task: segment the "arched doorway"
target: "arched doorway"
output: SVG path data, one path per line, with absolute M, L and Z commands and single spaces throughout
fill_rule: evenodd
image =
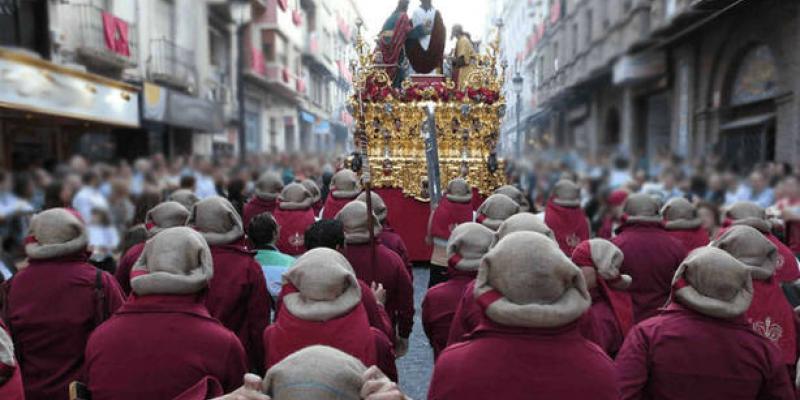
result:
M 722 153 L 728 165 L 744 172 L 749 170 L 758 163 L 775 160 L 775 119 L 776 111 L 775 98 L 778 94 L 778 76 L 774 55 L 767 45 L 757 44 L 747 47 L 737 59 L 736 66 L 726 80 L 726 87 L 724 93 L 724 107 L 721 111 L 720 128 L 720 141 Z

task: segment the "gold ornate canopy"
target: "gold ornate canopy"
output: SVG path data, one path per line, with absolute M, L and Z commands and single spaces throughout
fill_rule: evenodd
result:
M 437 139 L 440 179 L 442 186 L 455 177 L 464 177 L 485 196 L 505 183 L 503 160 L 497 160 L 494 154 L 505 104 L 501 92 L 505 67 L 496 63 L 499 45 L 499 35 L 489 46 L 486 54 L 482 54 L 473 61 L 475 69 L 467 78 L 467 88 L 459 91 L 452 80 L 415 82 L 407 79 L 400 88 L 394 88 L 384 66 L 374 63 L 375 55 L 364 41 L 359 29 L 356 45 L 358 61 L 352 63 L 355 93 L 349 101 L 349 106 L 356 121 L 355 138 L 356 148 L 365 149 L 370 164 L 372 185 L 377 188 L 386 187 L 403 189 L 403 194 L 421 199 L 425 198 L 427 178 L 426 148 L 423 127 L 427 120 L 426 108 L 433 105 Z

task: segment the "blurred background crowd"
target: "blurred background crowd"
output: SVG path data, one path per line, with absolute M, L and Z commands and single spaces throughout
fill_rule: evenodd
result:
M 216 195 L 227 197 L 240 213 L 243 206 L 253 194 L 255 182 L 264 171 L 277 171 L 286 183 L 308 179 L 316 181 L 321 190 L 323 199 L 327 197 L 331 178 L 336 171 L 345 167 L 345 158 L 302 154 L 250 156 L 244 163 L 234 157 L 210 158 L 203 156 L 169 159 L 158 154 L 130 163 L 124 160 L 114 163 L 90 163 L 82 156 L 75 156 L 66 163 L 46 169 L 38 168 L 15 172 L 0 171 L 0 234 L 2 238 L 2 278 L 8 279 L 24 259 L 22 249 L 31 215 L 41 210 L 57 207 L 70 207 L 78 211 L 88 225 L 93 261 L 104 269 L 113 271 L 116 259 L 130 246 L 142 239 L 136 227 L 144 223 L 146 212 L 178 189 L 188 189 L 201 199 Z M 628 194 L 642 192 L 656 196 L 664 202 L 676 197 L 685 197 L 696 205 L 704 226 L 713 238 L 721 223 L 721 209 L 737 201 L 752 201 L 767 209 L 777 234 L 796 252 L 800 252 L 800 239 L 792 231 L 796 221 L 800 220 L 800 166 L 771 162 L 756 165 L 753 170 L 743 171 L 712 157 L 687 161 L 665 152 L 655 163 L 620 154 L 594 158 L 584 158 L 569 152 L 547 151 L 515 162 L 509 161 L 506 168 L 507 180 L 527 195 L 534 211 L 543 210 L 552 188 L 559 179 L 567 178 L 578 182 L 582 188 L 582 204 L 596 236 L 610 238 L 621 221 L 621 207 Z

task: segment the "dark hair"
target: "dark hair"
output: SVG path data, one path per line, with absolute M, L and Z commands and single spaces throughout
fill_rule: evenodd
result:
M 304 241 L 306 250 L 311 250 L 315 248 L 324 247 L 336 250 L 344 245 L 345 239 L 343 225 L 339 220 L 321 220 L 312 224 L 306 231 L 304 235 Z
M 137 244 L 145 242 L 147 239 L 147 230 L 143 224 L 137 224 L 128 229 L 124 234 L 121 245 L 121 254 L 126 254 L 129 249 Z
M 82 179 L 82 183 L 85 185 L 89 185 L 99 180 L 100 178 L 97 172 L 90 170 L 83 174 Z
M 12 190 L 16 196 L 27 199 L 33 196 L 33 188 L 31 184 L 32 180 L 32 175 L 28 172 L 21 172 L 13 175 L 13 188 Z
M 190 175 L 185 175 L 180 177 L 179 185 L 181 189 L 193 189 L 196 184 L 196 180 L 194 176 Z
M 239 215 L 243 215 L 243 207 L 247 200 L 244 195 L 244 191 L 246 187 L 245 181 L 239 178 L 234 178 L 228 183 L 227 188 L 227 197 L 236 210 Z
M 714 222 L 716 226 L 720 226 L 721 222 L 721 215 L 719 207 L 713 203 L 705 201 L 702 201 L 697 204 L 696 209 L 698 210 L 702 208 L 705 208 L 711 211 L 714 217 Z
M 146 190 L 139 195 L 134 202 L 135 208 L 134 218 L 131 224 L 143 224 L 145 221 L 147 212 L 162 202 L 162 197 L 160 193 L 152 190 Z
M 247 234 L 249 238 L 253 243 L 257 249 L 265 249 L 273 245 L 277 238 L 278 230 L 278 225 L 271 213 L 265 212 L 253 217 L 247 227 Z
M 61 198 L 61 192 L 63 191 L 64 185 L 62 181 L 56 180 L 47 185 L 44 192 L 44 199 L 43 210 L 49 210 L 47 209 L 66 207 L 70 205 L 64 204 Z

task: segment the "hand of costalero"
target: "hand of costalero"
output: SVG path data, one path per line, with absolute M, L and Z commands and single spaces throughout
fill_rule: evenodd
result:
M 375 296 L 378 303 L 382 306 L 384 306 L 386 301 L 386 291 L 382 284 L 380 283 L 372 282 L 371 285 L 371 289 L 373 292 Z
M 397 384 L 388 379 L 378 367 L 372 365 L 362 376 L 364 383 L 360 394 L 362 399 L 369 400 L 411 400 L 401 392 Z
M 213 399 L 214 400 L 270 400 L 270 397 L 260 392 L 261 380 L 259 376 L 252 374 L 246 374 L 244 377 L 244 385 L 232 393 Z

